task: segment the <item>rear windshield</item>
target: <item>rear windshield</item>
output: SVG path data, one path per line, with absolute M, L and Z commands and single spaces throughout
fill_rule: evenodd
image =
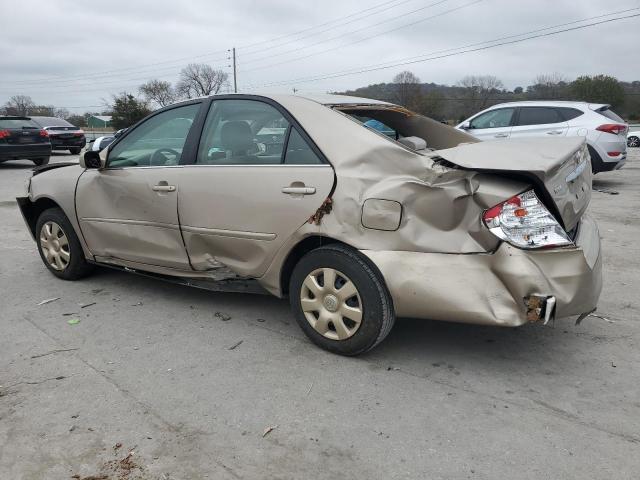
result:
M 0 119 L 0 128 L 5 128 L 12 129 L 19 128 L 34 128 L 38 129 L 40 127 L 31 120 L 29 119 Z
M 605 108 L 597 110 L 600 114 L 613 121 L 623 123 L 625 121 L 614 112 L 608 108 L 605 107 Z
M 65 120 L 57 117 L 47 117 L 35 116 L 37 117 L 32 117 L 35 122 L 43 127 L 73 127 L 73 125 Z

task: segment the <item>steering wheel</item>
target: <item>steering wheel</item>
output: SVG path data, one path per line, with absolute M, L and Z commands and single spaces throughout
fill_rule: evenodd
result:
M 168 148 L 164 148 L 157 149 L 151 156 L 149 162 L 150 166 L 159 166 L 166 165 L 169 160 L 165 154 L 166 153 L 171 154 L 169 155 L 174 155 L 176 159 L 175 164 L 177 164 L 181 154 L 175 150 Z

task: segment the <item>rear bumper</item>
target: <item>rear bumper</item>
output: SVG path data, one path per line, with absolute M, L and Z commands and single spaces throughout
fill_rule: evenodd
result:
M 591 218 L 583 216 L 576 238 L 577 248 L 557 249 L 533 251 L 521 250 L 503 242 L 495 253 L 479 254 L 446 254 L 384 251 L 363 251 L 381 271 L 393 299 L 397 316 L 487 325 L 518 326 L 528 323 L 526 299 L 534 296 L 555 297 L 555 317 L 564 317 L 589 312 L 595 309 L 602 287 L 600 240 L 597 226 Z
M 83 148 L 86 144 L 86 137 L 64 138 L 50 137 L 52 148 L 56 150 L 60 149 L 79 148 Z
M 22 145 L 0 146 L 0 162 L 9 160 L 32 159 L 36 159 L 50 156 L 51 152 L 51 146 L 48 144 L 36 145 Z
M 590 145 L 591 160 L 594 173 L 616 170 L 620 169 L 626 163 L 627 152 L 626 139 L 619 139 L 617 138 L 613 141 L 604 141 L 600 140 L 593 145 Z M 620 154 L 615 156 L 610 156 L 609 152 L 620 152 Z

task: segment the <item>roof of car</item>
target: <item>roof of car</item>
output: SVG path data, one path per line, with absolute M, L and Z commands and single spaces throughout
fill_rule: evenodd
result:
M 526 101 L 521 101 L 507 102 L 494 105 L 489 108 L 508 106 L 556 106 L 569 107 L 573 106 L 576 107 L 589 108 L 593 109 L 594 107 L 597 108 L 601 106 L 606 106 L 606 104 L 598 104 L 581 101 L 552 100 L 551 100 L 530 100 Z
M 324 105 L 392 105 L 391 103 L 379 100 L 365 98 L 352 96 L 333 94 L 303 94 L 298 96 L 311 100 Z

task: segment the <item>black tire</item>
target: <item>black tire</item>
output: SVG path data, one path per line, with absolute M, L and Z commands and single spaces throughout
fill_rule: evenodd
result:
M 627 146 L 630 147 L 640 147 L 640 138 L 636 136 L 632 136 L 627 139 Z
M 82 148 L 71 148 L 69 149 L 70 153 L 75 155 L 80 153 L 81 149 Z
M 45 158 L 35 159 L 32 160 L 33 162 L 36 166 L 40 166 L 45 165 L 49 163 L 50 157 L 43 157 Z
M 289 292 L 291 307 L 299 325 L 312 342 L 324 349 L 337 354 L 352 356 L 363 353 L 373 348 L 387 336 L 395 321 L 395 314 L 391 297 L 381 276 L 368 259 L 354 249 L 337 244 L 320 247 L 306 254 L 295 266 L 290 279 Z M 361 301 L 362 317 L 360 325 L 353 335 L 343 340 L 331 339 L 317 332 L 307 319 L 301 305 L 301 294 L 304 282 L 308 275 L 320 268 L 332 268 L 344 274 L 352 281 L 356 288 Z
M 93 266 L 87 262 L 79 240 L 70 222 L 62 210 L 58 208 L 50 208 L 41 213 L 36 223 L 36 241 L 39 253 L 43 262 L 49 271 L 59 278 L 66 280 L 76 280 L 85 277 L 93 270 Z M 68 240 L 68 251 L 69 257 L 68 264 L 61 270 L 57 270 L 52 267 L 47 260 L 42 246 L 41 237 L 43 234 L 43 228 L 48 222 L 52 222 L 58 225 Z

